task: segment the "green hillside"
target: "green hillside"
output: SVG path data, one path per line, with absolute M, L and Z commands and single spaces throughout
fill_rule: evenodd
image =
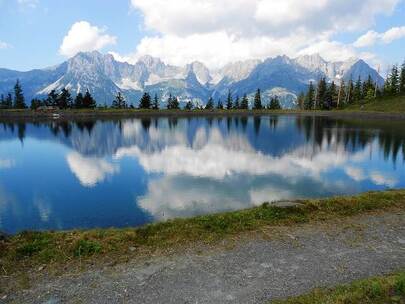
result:
M 376 99 L 372 101 L 365 101 L 350 105 L 344 108 L 344 110 L 351 111 L 355 110 L 364 111 L 390 112 L 405 112 L 405 96 L 397 96 L 393 97 L 387 97 Z

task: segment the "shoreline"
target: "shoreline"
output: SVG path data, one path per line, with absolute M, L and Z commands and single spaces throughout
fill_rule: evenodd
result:
M 32 303 L 52 301 L 73 303 L 79 299 L 89 303 L 103 303 L 103 298 L 115 299 L 117 303 L 124 299 L 131 299 L 136 302 L 149 303 L 161 302 L 168 298 L 178 302 L 187 298 L 199 302 L 203 299 L 210 299 L 214 303 L 223 303 L 230 294 L 240 303 L 268 303 L 265 301 L 286 299 L 286 303 L 324 303 L 325 295 L 329 300 L 329 294 L 350 299 L 352 287 L 363 297 L 368 295 L 369 288 L 358 288 L 356 280 L 379 276 L 400 272 L 404 270 L 403 242 L 405 203 L 405 190 L 393 190 L 381 192 L 371 192 L 351 197 L 336 197 L 327 199 L 300 201 L 301 205 L 285 208 L 276 208 L 266 205 L 238 212 L 226 213 L 153 225 L 139 229 L 115 229 L 21 234 L 18 239 L 25 244 L 26 253 L 32 252 L 30 256 L 15 256 L 10 267 L 5 270 L 5 257 L 0 255 L 0 298 L 17 302 Z M 82 249 L 75 256 L 68 245 L 80 244 Z M 50 248 L 42 253 L 41 260 L 33 251 L 42 246 Z M 170 287 L 174 284 L 185 287 L 177 291 Z M 349 290 L 341 289 L 340 284 L 349 284 Z M 45 259 L 55 253 L 53 262 Z M 327 288 L 312 293 L 313 288 Z M 120 300 L 116 298 L 117 293 L 125 297 Z M 195 224 L 203 224 L 197 232 Z M 218 289 L 224 293 L 211 292 Z M 139 234 L 138 243 L 134 234 Z M 289 298 L 299 295 L 304 295 L 298 298 Z M 56 234 L 59 238 L 51 239 Z
M 405 120 L 405 113 L 401 112 L 389 112 L 345 110 L 319 111 L 291 110 L 190 110 L 141 110 L 137 109 L 113 110 L 101 110 L 97 109 L 93 110 L 60 110 L 49 112 L 40 112 L 28 110 L 0 110 L 0 121 L 5 120 L 48 120 L 71 120 L 94 119 L 156 118 L 163 117 L 185 118 L 190 117 L 219 117 L 242 116 L 282 115 L 313 116 L 340 118 L 377 119 L 386 119 Z M 58 115 L 57 119 L 54 114 Z
M 255 231 L 274 226 L 290 227 L 304 223 L 316 223 L 338 218 L 344 218 L 378 211 L 391 210 L 401 212 L 405 210 L 405 189 L 376 192 L 367 192 L 353 196 L 341 196 L 319 199 L 312 199 L 295 201 L 286 207 L 276 206 L 266 203 L 258 207 L 237 211 L 199 216 L 191 218 L 179 218 L 138 227 L 60 231 L 25 231 L 12 236 L 4 235 L 0 240 L 0 266 L 6 273 L 11 273 L 33 269 L 39 265 L 60 265 L 87 261 L 91 263 L 102 257 L 124 259 L 149 253 L 171 250 L 176 248 L 199 243 L 208 244 L 216 244 L 220 241 L 230 237 L 236 237 L 247 232 Z

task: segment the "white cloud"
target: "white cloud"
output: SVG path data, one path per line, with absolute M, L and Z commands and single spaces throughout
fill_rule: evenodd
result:
M 346 162 L 349 156 L 341 146 L 337 151 L 322 151 L 311 157 L 305 157 L 305 147 L 299 150 L 287 153 L 281 157 L 275 157 L 257 152 L 244 137 L 235 134 L 225 138 L 218 129 L 213 129 L 208 133 L 202 128 L 197 131 L 193 144 L 190 146 L 180 141 L 161 150 L 155 151 L 148 149 L 144 151 L 137 146 L 119 148 L 116 153 L 115 158 L 120 159 L 126 156 L 136 157 L 146 172 L 153 173 L 163 173 L 167 175 L 187 175 L 195 177 L 203 177 L 221 180 L 226 177 L 236 174 L 247 174 L 253 176 L 258 176 L 268 174 L 276 174 L 286 178 L 294 179 L 304 176 L 310 176 L 315 179 L 320 179 L 321 174 Z
M 106 46 L 115 44 L 117 39 L 116 37 L 106 34 L 106 29 L 100 28 L 92 25 L 86 21 L 80 21 L 73 24 L 68 33 L 64 38 L 59 50 L 60 54 L 70 57 L 81 51 L 89 51 L 100 50 Z
M 369 31 L 365 34 L 360 37 L 355 41 L 353 45 L 358 48 L 361 48 L 375 45 L 377 43 L 388 44 L 394 41 L 405 37 L 405 26 L 401 26 L 403 27 L 394 27 L 382 33 L 379 33 L 375 31 Z
M 400 39 L 405 37 L 405 26 L 401 26 L 403 27 L 396 27 L 392 28 L 384 33 L 383 33 L 382 37 L 382 41 L 387 44 L 388 44 L 394 41 L 395 40 Z
M 130 57 L 132 61 L 142 55 L 148 54 L 162 58 L 166 62 L 173 64 L 184 64 L 194 60 L 199 60 L 211 67 L 216 67 L 232 61 L 255 58 L 259 59 L 284 54 L 293 56 L 304 50 L 309 51 L 309 46 L 314 45 L 318 47 L 311 47 L 315 52 L 319 51 L 324 56 L 336 60 L 343 60 L 359 53 L 351 46 L 346 46 L 330 40 L 333 34 L 347 31 L 364 29 L 372 25 L 376 16 L 380 14 L 390 14 L 400 0 L 335 1 L 331 0 L 308 1 L 296 0 L 137 0 L 131 0 L 132 7 L 142 12 L 146 28 L 155 33 L 143 38 L 139 44 L 134 54 Z M 331 47 L 338 47 L 337 51 L 330 55 Z
M 0 49 L 6 49 L 11 48 L 11 45 L 7 43 L 0 40 Z
M 67 155 L 67 161 L 70 169 L 75 175 L 79 180 L 82 185 L 88 187 L 94 187 L 97 183 L 101 182 L 109 175 L 119 172 L 119 167 L 116 165 L 110 163 L 103 159 L 91 157 L 86 157 L 76 152 L 73 152 Z
M 370 174 L 370 179 L 377 185 L 383 185 L 391 188 L 395 187 L 398 183 L 397 179 L 387 174 L 382 173 L 384 172 L 374 171 Z
M 355 181 L 358 182 L 365 180 L 366 178 L 364 171 L 362 169 L 350 166 L 349 166 L 345 168 L 345 173 Z

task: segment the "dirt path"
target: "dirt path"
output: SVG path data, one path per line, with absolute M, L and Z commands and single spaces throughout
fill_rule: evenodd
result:
M 194 249 L 172 257 L 156 257 L 140 262 L 133 262 L 123 265 L 85 272 L 78 275 L 66 275 L 57 279 L 36 282 L 30 289 L 2 300 L 8 303 L 170 303 L 263 303 L 275 298 L 283 298 L 304 293 L 315 287 L 330 286 L 357 279 L 390 272 L 405 268 L 405 214 L 386 214 L 380 215 L 368 215 L 315 225 L 304 225 L 292 228 L 274 228 L 236 242 L 232 247 L 226 245 L 216 249 L 198 250 Z

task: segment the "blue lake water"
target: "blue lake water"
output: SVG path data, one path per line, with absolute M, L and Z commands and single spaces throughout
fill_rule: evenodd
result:
M 204 118 L 164 118 L 86 121 L 0 122 L 0 230 L 10 234 L 25 230 L 61 230 L 81 228 L 138 226 L 150 222 L 209 213 L 241 209 L 277 200 L 359 193 L 363 191 L 405 187 L 405 121 L 346 120 L 323 117 L 292 116 L 280 116 Z

